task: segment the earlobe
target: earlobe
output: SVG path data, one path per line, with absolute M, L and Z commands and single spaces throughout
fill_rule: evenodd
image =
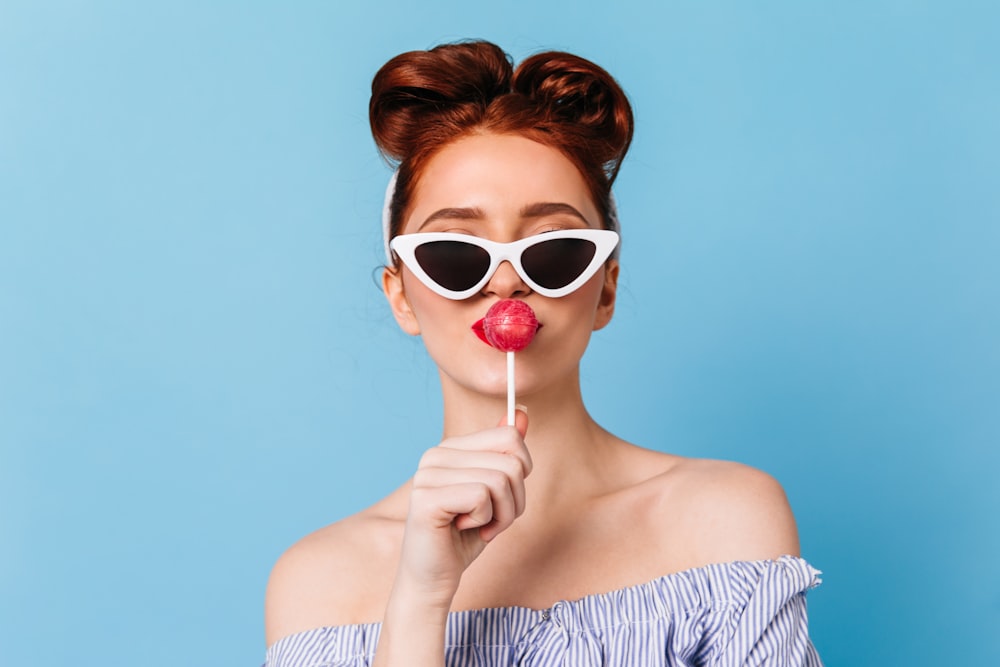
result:
M 383 272 L 382 279 L 383 291 L 389 304 L 395 319 L 402 330 L 408 334 L 416 336 L 420 334 L 420 328 L 411 306 L 406 297 L 402 277 L 401 269 L 393 267 L 386 267 Z
M 607 262 L 605 269 L 605 275 L 595 319 L 594 328 L 595 331 L 605 327 L 611 320 L 614 313 L 617 291 L 617 284 L 619 273 L 619 264 L 617 260 L 612 259 Z

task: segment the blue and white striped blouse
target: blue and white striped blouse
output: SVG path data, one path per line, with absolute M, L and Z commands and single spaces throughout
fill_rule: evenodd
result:
M 819 584 L 818 572 L 803 559 L 787 556 L 774 560 L 717 564 L 668 575 L 650 582 L 609 593 L 591 595 L 575 601 L 561 601 L 545 611 L 514 607 L 453 612 L 449 615 L 446 634 L 446 664 L 450 667 L 489 667 L 513 665 L 552 667 L 559 665 L 582 667 L 605 665 L 636 666 L 822 666 L 808 635 L 805 592 Z M 281 638 L 268 649 L 265 667 L 360 667 L 370 665 L 377 645 L 380 627 L 378 623 L 317 628 Z

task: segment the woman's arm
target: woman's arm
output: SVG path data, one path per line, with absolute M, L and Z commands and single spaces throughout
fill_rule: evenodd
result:
M 523 440 L 527 427 L 527 415 L 519 410 L 515 428 L 503 426 L 462 437 L 448 439 L 425 453 L 414 478 L 399 565 L 386 609 L 374 664 L 378 667 L 441 667 L 444 663 L 444 645 L 447 617 L 463 573 L 490 541 L 511 525 L 525 508 L 524 478 L 531 471 L 531 460 Z

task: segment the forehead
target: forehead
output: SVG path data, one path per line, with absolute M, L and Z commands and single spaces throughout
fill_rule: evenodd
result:
M 583 177 L 573 163 L 557 149 L 518 135 L 481 134 L 465 137 L 449 144 L 436 153 L 426 164 L 415 189 L 406 226 L 442 208 L 455 207 L 480 208 L 489 216 L 506 216 L 511 212 L 539 202 L 559 202 L 571 205 L 595 223 L 600 220 Z

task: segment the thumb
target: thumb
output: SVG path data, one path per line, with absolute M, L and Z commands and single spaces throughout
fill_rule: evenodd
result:
M 525 437 L 528 425 L 528 416 L 526 406 L 518 405 L 515 410 L 515 421 L 514 425 L 523 439 Z M 498 425 L 503 426 L 508 425 L 506 414 L 500 421 Z

